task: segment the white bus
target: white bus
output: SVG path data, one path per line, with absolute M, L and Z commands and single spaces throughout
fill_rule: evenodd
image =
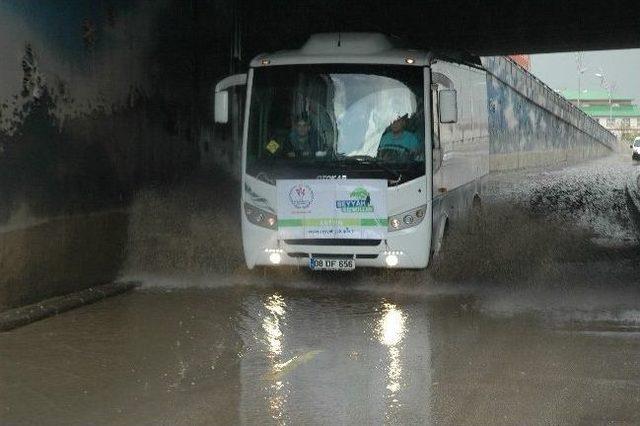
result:
M 439 248 L 449 222 L 470 211 L 480 200 L 482 178 L 488 174 L 489 137 L 488 130 L 486 76 L 478 58 L 461 55 L 440 55 L 430 52 L 397 48 L 383 35 L 372 33 L 328 33 L 313 35 L 301 49 L 260 55 L 253 60 L 247 73 L 227 77 L 215 86 L 215 122 L 224 124 L 234 119 L 229 115 L 230 93 L 235 86 L 246 85 L 246 100 L 242 136 L 242 236 L 246 263 L 249 268 L 259 265 L 301 265 L 316 270 L 350 270 L 356 267 L 425 268 Z

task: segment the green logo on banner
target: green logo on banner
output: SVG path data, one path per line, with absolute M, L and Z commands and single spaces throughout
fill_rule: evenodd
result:
M 370 194 L 365 188 L 359 187 L 355 189 L 350 193 L 350 197 L 353 199 L 360 199 L 364 200 L 368 198 L 370 199 Z
M 336 200 L 336 208 L 344 213 L 350 213 L 373 212 L 374 208 L 371 204 L 371 197 L 369 193 L 365 188 L 358 187 L 349 194 L 350 199 L 346 200 Z

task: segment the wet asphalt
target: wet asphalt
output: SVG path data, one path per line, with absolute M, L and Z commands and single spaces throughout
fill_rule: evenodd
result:
M 429 271 L 358 271 L 348 274 L 316 274 L 305 270 L 245 271 L 236 263 L 224 270 L 194 266 L 193 258 L 164 269 L 132 262 L 125 277 L 143 280 L 143 288 L 0 335 L 0 424 L 8 424 L 502 424 L 639 424 L 640 420 L 640 253 L 623 194 L 628 173 L 640 173 L 640 167 L 624 154 L 572 167 L 492 175 L 480 225 L 461 223 Z M 199 234 L 206 227 L 190 224 Z

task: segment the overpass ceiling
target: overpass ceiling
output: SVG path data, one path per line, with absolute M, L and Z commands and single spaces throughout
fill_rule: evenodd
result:
M 593 2 L 569 0 L 415 0 L 396 1 L 300 0 L 282 2 L 266 2 L 262 0 L 246 0 L 241 6 L 247 46 L 251 52 L 253 46 L 264 46 L 261 51 L 295 47 L 302 43 L 310 33 L 328 31 L 378 31 L 397 36 L 420 48 L 466 50 L 480 55 L 610 49 L 640 47 L 640 0 L 608 1 Z

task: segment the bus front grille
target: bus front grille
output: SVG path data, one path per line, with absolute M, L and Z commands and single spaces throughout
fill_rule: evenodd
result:
M 286 254 L 290 257 L 297 258 L 306 258 L 310 257 L 317 258 L 347 259 L 352 259 L 354 255 L 348 254 L 330 254 L 324 253 L 320 254 L 312 253 L 311 254 L 303 252 L 292 252 Z M 376 259 L 378 256 L 378 254 L 357 254 L 354 256 L 358 259 Z
M 283 241 L 289 245 L 328 246 L 378 246 L 383 241 L 378 239 L 287 239 Z

